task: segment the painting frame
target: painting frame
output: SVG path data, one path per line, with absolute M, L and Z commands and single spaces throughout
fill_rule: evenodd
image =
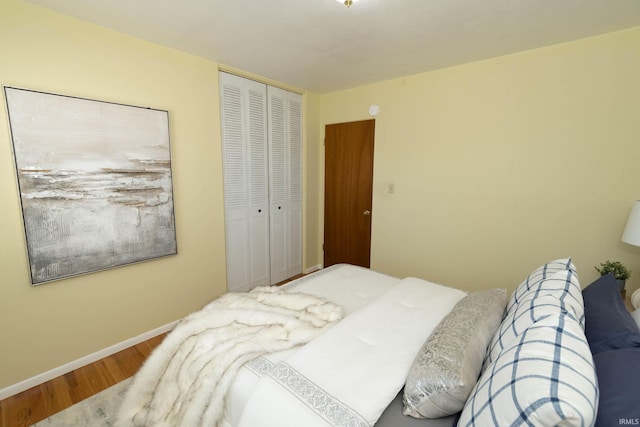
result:
M 169 111 L 8 86 L 3 86 L 29 266 L 30 279 L 33 286 L 169 256 L 177 254 L 172 165 L 169 120 Z

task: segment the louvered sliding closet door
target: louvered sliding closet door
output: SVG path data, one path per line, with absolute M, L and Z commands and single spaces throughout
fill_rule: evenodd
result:
M 270 205 L 270 247 L 271 283 L 275 284 L 302 272 L 302 168 L 302 96 L 269 86 L 268 91 L 269 155 Z
M 227 283 L 229 291 L 245 291 L 257 286 L 270 284 L 269 227 L 267 136 L 267 124 L 266 85 L 225 73 L 220 73 L 221 109 L 222 122 L 226 242 L 227 262 Z

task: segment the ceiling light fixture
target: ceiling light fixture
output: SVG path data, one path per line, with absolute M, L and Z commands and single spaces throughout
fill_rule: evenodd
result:
M 348 8 L 354 3 L 359 0 L 336 0 L 341 3 L 342 3 Z

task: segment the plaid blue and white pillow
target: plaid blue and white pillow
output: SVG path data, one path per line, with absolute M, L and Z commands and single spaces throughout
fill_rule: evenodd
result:
M 570 313 L 547 315 L 536 322 L 519 335 L 517 339 L 502 351 L 496 359 L 482 374 L 462 412 L 458 426 L 512 425 L 535 425 L 592 426 L 597 413 L 598 388 L 593 359 L 581 325 Z
M 584 306 L 580 284 L 576 273 L 570 269 L 555 273 L 537 281 L 535 285 L 529 286 L 528 291 L 521 293 L 520 298 L 517 304 L 512 305 L 511 310 L 507 312 L 491 342 L 488 348 L 487 355 L 484 365 L 485 367 L 494 360 L 500 352 L 525 330 L 538 320 L 548 315 L 569 312 L 584 328 Z
M 584 305 L 577 275 L 570 270 L 564 270 L 556 273 L 539 282 L 527 295 L 523 295 L 518 304 L 514 306 L 505 316 L 492 339 L 487 352 L 487 357 L 485 361 L 485 366 L 493 361 L 503 349 L 531 325 L 540 319 L 551 314 L 556 314 L 567 312 L 571 314 L 584 329 Z
M 517 287 L 506 306 L 506 313 L 511 312 L 519 302 L 529 294 L 536 291 L 540 282 L 555 274 L 556 273 L 569 270 L 576 274 L 576 269 L 571 258 L 564 258 L 562 259 L 558 259 L 542 265 L 529 274 L 527 278 Z

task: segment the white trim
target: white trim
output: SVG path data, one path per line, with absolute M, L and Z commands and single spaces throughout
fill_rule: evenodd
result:
M 305 270 L 304 269 L 304 274 L 308 274 L 318 270 L 322 269 L 322 265 L 321 264 L 317 264 L 317 265 L 310 267 Z
M 175 321 L 157 328 L 98 351 L 80 358 L 76 360 L 50 370 L 7 387 L 0 390 L 0 400 L 2 400 L 41 384 L 84 366 L 97 361 L 111 355 L 145 341 L 173 329 L 179 321 Z

